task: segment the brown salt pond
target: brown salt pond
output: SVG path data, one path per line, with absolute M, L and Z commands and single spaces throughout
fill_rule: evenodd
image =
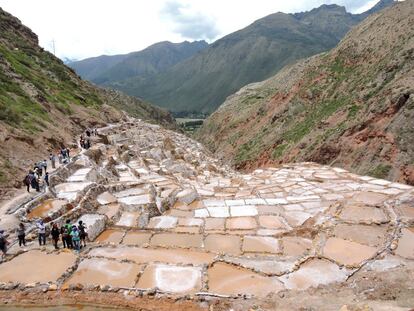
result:
M 44 218 L 48 216 L 49 213 L 53 213 L 59 211 L 66 203 L 67 205 L 67 201 L 63 200 L 49 199 L 50 200 L 46 200 L 29 212 L 27 216 L 28 219 L 40 218 Z
M 337 238 L 333 237 L 334 238 L 329 238 L 325 245 L 323 250 L 323 254 L 327 257 L 341 264 L 354 266 L 359 264 L 363 261 L 368 259 L 374 256 L 377 251 L 377 248 L 372 247 L 364 245 L 358 243 Z
M 217 234 L 212 234 L 205 237 L 204 245 L 206 250 L 218 253 L 222 252 L 228 254 L 236 255 L 241 253 L 241 244 L 240 237 L 236 236 L 223 235 Z
M 159 234 L 155 234 L 151 239 L 150 245 L 155 246 L 160 246 L 190 248 L 201 248 L 203 245 L 203 236 L 199 234 L 190 234 L 168 233 L 161 233 Z
M 136 232 L 130 231 L 132 232 L 127 232 L 127 233 L 122 241 L 122 244 L 129 245 L 141 246 L 141 245 L 149 243 L 152 233 L 140 232 Z
M 77 304 L 76 305 L 72 305 L 40 306 L 42 305 L 36 306 L 0 306 L 0 310 L 9 311 L 44 311 L 42 310 L 51 311 L 111 311 L 130 310 L 132 309 L 119 308 L 107 307 L 103 306 L 87 305 L 83 305 Z
M 125 232 L 120 230 L 109 229 L 104 231 L 96 238 L 95 242 L 102 243 L 108 243 L 119 244 L 121 241 L 123 237 Z
M 103 247 L 94 249 L 89 254 L 90 256 L 103 257 L 120 260 L 127 259 L 135 262 L 139 264 L 152 262 L 156 262 L 176 264 L 191 264 L 198 265 L 211 263 L 216 255 L 207 253 L 187 250 L 171 249 L 153 249 L 133 247 L 128 247 L 108 248 Z
M 388 220 L 383 210 L 374 206 L 354 205 L 345 206 L 340 215 L 341 220 L 356 222 L 373 223 L 379 224 L 387 222 Z
M 345 269 L 341 269 L 335 264 L 327 260 L 313 259 L 306 262 L 296 271 L 287 275 L 280 277 L 281 281 L 285 284 L 286 288 L 291 289 L 298 289 L 302 290 L 311 287 L 315 287 L 319 285 L 324 285 L 335 282 L 339 282 L 344 281 L 347 276 L 347 272 Z
M 104 259 L 98 259 L 94 258 L 92 259 L 84 259 L 79 265 L 76 271 L 65 284 L 64 287 L 79 283 L 85 286 L 90 285 L 109 285 L 115 287 L 133 287 L 135 284 L 137 276 L 143 267 L 141 266 L 129 263 L 120 263 L 112 260 Z
M 227 295 L 231 295 L 246 294 L 255 295 L 259 297 L 264 297 L 270 293 L 275 293 L 284 289 L 283 284 L 275 277 L 266 277 L 246 269 L 237 267 L 226 263 L 217 263 L 208 269 L 208 279 L 209 291 L 213 293 Z
M 396 254 L 402 257 L 410 259 L 414 259 L 414 227 L 412 228 L 406 228 L 402 229 L 402 236 L 399 241 L 398 243 L 398 247 L 396 250 Z
M 55 282 L 67 269 L 75 264 L 76 257 L 71 251 L 63 251 L 59 253 L 48 254 L 38 250 L 34 250 L 22 254 L 7 262 L 0 264 L 0 281 L 5 282 L 34 283 L 38 282 L 42 283 L 51 282 Z
M 344 239 L 371 246 L 379 246 L 385 241 L 386 237 L 387 228 L 383 226 L 379 226 L 373 225 L 369 226 L 365 225 L 356 225 L 338 224 L 334 229 L 334 234 L 336 237 Z
M 200 267 L 186 267 L 162 265 L 150 265 L 145 270 L 138 282 L 137 287 L 145 289 L 158 288 L 162 291 L 166 292 L 181 293 L 193 293 L 199 291 L 202 285 L 202 273 Z

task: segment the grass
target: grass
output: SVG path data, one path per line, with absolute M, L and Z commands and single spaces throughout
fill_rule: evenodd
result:
M 290 129 L 284 133 L 283 138 L 288 141 L 295 143 L 299 141 L 305 136 L 310 133 L 315 126 L 323 120 L 330 116 L 334 113 L 340 108 L 347 105 L 348 102 L 347 99 L 338 99 L 322 103 L 318 106 L 308 110 L 307 114 L 303 120 L 299 122 Z
M 392 168 L 392 166 L 387 164 L 380 164 L 368 172 L 368 175 L 373 177 L 381 179 L 385 179 L 389 174 Z
M 278 145 L 273 151 L 271 155 L 272 159 L 276 159 L 281 157 L 288 146 L 287 144 L 280 144 L 282 145 Z

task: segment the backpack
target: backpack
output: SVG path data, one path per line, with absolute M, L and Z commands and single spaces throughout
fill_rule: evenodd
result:
M 30 185 L 31 183 L 31 179 L 32 179 L 30 175 L 29 174 L 27 175 L 26 176 L 23 181 L 24 184 L 26 185 Z

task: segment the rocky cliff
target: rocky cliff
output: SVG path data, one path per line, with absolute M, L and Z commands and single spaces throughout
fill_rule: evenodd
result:
M 246 86 L 230 97 L 223 104 L 205 123 L 199 133 L 199 139 L 224 158 L 232 159 L 236 167 L 247 169 L 263 165 L 301 161 L 312 161 L 344 167 L 355 172 L 414 184 L 414 27 L 414 1 L 404 1 L 368 18 L 357 27 L 349 32 L 336 48 L 329 52 L 299 62 L 292 66 L 286 67 L 276 75 L 266 81 Z
M 3 190 L 19 185 L 26 169 L 32 166 L 33 161 L 42 159 L 51 151 L 72 141 L 73 136 L 89 126 L 95 126 L 117 121 L 123 118 L 124 114 L 121 110 L 125 110 L 132 115 L 154 122 L 158 122 L 168 126 L 174 126 L 174 121 L 170 114 L 158 108 L 151 106 L 139 99 L 128 97 L 118 92 L 100 89 L 82 80 L 60 60 L 38 46 L 38 37 L 16 18 L 0 9 L 0 168 L 0 197 Z

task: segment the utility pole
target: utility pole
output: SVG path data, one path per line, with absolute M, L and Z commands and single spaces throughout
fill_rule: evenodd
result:
M 52 45 L 53 53 L 56 57 L 55 48 L 55 41 L 56 40 L 52 39 Z

